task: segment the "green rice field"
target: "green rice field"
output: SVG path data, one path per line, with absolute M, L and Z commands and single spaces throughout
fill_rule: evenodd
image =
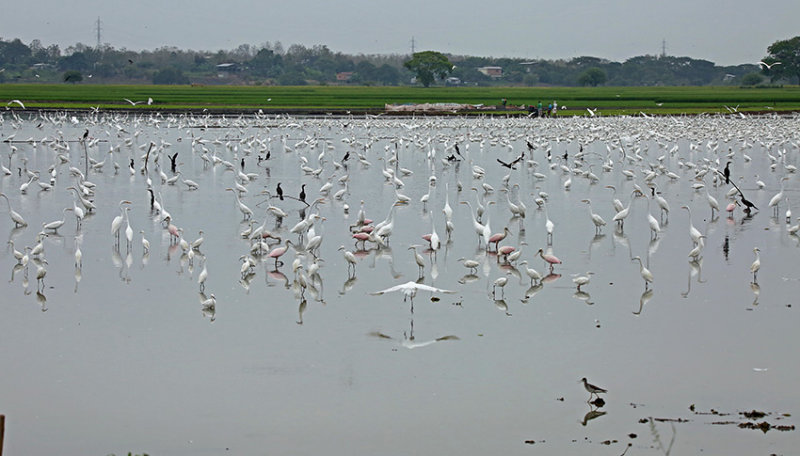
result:
M 800 86 L 768 88 L 713 87 L 431 87 L 297 86 L 242 86 L 204 85 L 196 86 L 61 84 L 0 84 L 0 103 L 6 107 L 11 100 L 20 100 L 28 109 L 127 109 L 177 111 L 182 110 L 205 110 L 223 112 L 247 112 L 252 111 L 302 113 L 382 113 L 386 104 L 455 103 L 499 107 L 502 97 L 508 100 L 507 114 L 523 113 L 519 106 L 541 102 L 545 105 L 555 100 L 563 109 L 558 115 L 589 115 L 587 108 L 594 109 L 597 115 L 662 114 L 730 113 L 726 106 L 745 112 L 783 112 L 800 110 Z M 479 113 L 497 113 L 497 111 L 473 111 Z M 20 108 L 18 104 L 11 104 L 14 109 Z M 153 104 L 146 104 L 151 97 Z

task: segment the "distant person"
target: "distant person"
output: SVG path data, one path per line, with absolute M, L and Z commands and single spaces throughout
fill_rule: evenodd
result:
M 503 109 L 506 109 L 507 101 L 507 99 L 502 97 L 501 102 Z
M 549 115 L 547 116 L 551 116 L 553 112 L 553 105 L 551 102 L 548 106 L 546 113 Z
M 555 115 L 557 114 L 558 106 L 556 101 L 554 101 L 553 104 L 553 108 L 552 112 L 554 116 Z

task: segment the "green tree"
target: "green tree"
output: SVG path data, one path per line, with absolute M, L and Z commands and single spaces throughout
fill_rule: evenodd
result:
M 249 66 L 256 76 L 269 77 L 277 77 L 283 72 L 282 63 L 282 57 L 269 49 L 263 48 L 249 61 Z
M 388 64 L 383 64 L 375 70 L 376 78 L 377 81 L 385 85 L 395 85 L 399 82 L 400 78 L 400 72 L 394 67 Z
M 767 75 L 774 79 L 778 79 L 784 77 L 788 78 L 797 77 L 800 84 L 800 36 L 785 40 L 780 40 L 775 42 L 767 48 L 769 54 L 763 61 L 771 66 L 771 69 L 762 65 L 762 71 Z
M 25 63 L 25 61 L 31 57 L 31 49 L 23 43 L 18 38 L 8 42 L 4 42 L 0 39 L 0 65 L 5 64 L 18 64 Z
M 180 69 L 173 67 L 167 67 L 169 68 L 164 68 L 154 73 L 152 80 L 153 84 L 166 85 L 174 85 L 189 84 L 189 78 L 185 76 Z
M 591 67 L 584 71 L 578 78 L 578 83 L 583 86 L 591 85 L 593 87 L 606 83 L 607 77 L 606 72 L 597 67 Z
M 417 81 L 423 84 L 424 87 L 428 87 L 434 82 L 436 78 L 445 79 L 449 73 L 454 69 L 453 65 L 444 54 L 434 51 L 424 51 L 413 54 L 412 58 L 404 63 L 405 67 L 416 74 Z
M 74 70 L 71 70 L 64 72 L 62 78 L 64 82 L 74 83 L 81 82 L 83 79 L 81 72 Z
M 742 86 L 754 86 L 759 84 L 764 80 L 761 74 L 754 72 L 746 74 L 742 77 L 741 82 Z

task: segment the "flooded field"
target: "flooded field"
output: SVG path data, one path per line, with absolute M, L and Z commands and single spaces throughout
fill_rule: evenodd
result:
M 8 454 L 387 454 L 789 454 L 796 448 L 800 369 L 796 361 L 800 249 L 797 175 L 800 117 L 709 117 L 528 119 L 224 117 L 98 113 L 41 114 L 5 112 L 0 127 L 0 208 L 2 318 L 0 322 L 0 414 L 6 414 L 5 449 Z

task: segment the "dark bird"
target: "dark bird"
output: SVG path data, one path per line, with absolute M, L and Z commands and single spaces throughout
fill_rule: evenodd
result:
M 281 187 L 281 183 L 278 183 L 277 186 L 276 191 L 278 195 L 280 200 L 283 201 L 284 199 L 283 193 L 283 189 Z
M 497 162 L 501 164 L 504 167 L 511 169 L 516 169 L 512 167 L 513 163 L 507 163 L 497 158 Z
M 301 189 L 301 193 L 300 191 L 299 197 L 301 201 L 305 202 L 306 196 L 305 188 L 306 184 L 302 184 Z
M 128 63 L 131 64 L 135 63 L 134 62 L 132 59 L 128 59 Z
M 565 151 L 562 157 L 565 161 L 568 159 L 568 151 Z
M 150 197 L 150 204 L 152 210 L 154 207 L 154 193 L 152 189 L 151 188 L 147 188 L 148 193 L 149 191 Z
M 455 161 L 459 160 L 458 159 L 455 155 L 456 154 L 452 154 L 445 158 L 450 162 Z
M 86 129 L 82 137 L 82 138 L 84 141 L 88 138 L 89 134 L 89 130 L 87 129 Z
M 350 152 L 348 151 L 344 156 L 342 160 L 343 163 L 347 161 L 348 160 L 350 156 Z
M 534 148 L 534 146 L 530 143 L 531 142 L 526 140 L 526 144 L 527 146 L 529 151 L 533 152 Z
M 130 164 L 129 165 L 131 169 L 135 168 L 135 165 L 134 160 L 132 157 L 130 160 Z
M 240 163 L 241 169 L 244 170 L 245 166 L 245 162 L 244 157 L 242 157 Z
M 271 152 L 272 151 L 268 150 L 266 155 L 264 159 L 265 160 L 269 160 L 271 156 Z
M 729 184 L 730 182 L 729 178 L 730 176 L 730 171 L 729 167 L 731 163 L 732 162 L 728 161 L 723 171 L 723 174 L 725 178 L 726 184 Z
M 178 154 L 178 152 L 171 156 L 169 156 L 171 163 L 171 170 L 174 174 L 176 171 L 176 161 Z
M 459 148 L 457 144 L 454 144 L 454 147 L 456 152 L 460 157 L 464 158 L 462 154 L 460 152 Z
M 726 181 L 733 185 L 736 189 L 740 195 L 742 204 L 745 206 L 744 212 L 750 213 L 752 209 L 759 210 L 753 203 L 746 199 L 744 195 L 738 186 L 734 182 L 729 180 L 727 175 L 726 177 Z M 725 176 L 725 174 L 720 172 L 720 171 L 715 169 L 716 172 Z M 728 167 L 726 164 L 726 171 Z

